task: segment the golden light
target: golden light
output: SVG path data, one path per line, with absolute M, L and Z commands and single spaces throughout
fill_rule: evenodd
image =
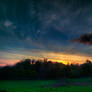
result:
M 68 63 L 67 61 L 63 61 L 63 60 L 57 61 L 64 64 L 67 65 Z M 69 63 L 70 63 L 70 62 Z
M 62 63 L 66 65 L 68 64 L 72 64 L 71 63 L 63 60 L 53 59 L 47 59 L 54 62 Z

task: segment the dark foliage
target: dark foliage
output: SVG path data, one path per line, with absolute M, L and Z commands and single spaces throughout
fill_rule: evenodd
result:
M 72 78 L 87 77 L 92 77 L 92 62 L 88 60 L 83 64 L 79 65 L 78 64 L 64 65 L 65 64 L 55 62 L 47 61 L 47 59 L 42 60 L 44 61 L 38 60 L 24 59 L 26 60 L 23 60 L 17 63 L 13 66 L 7 66 L 0 68 L 0 78 L 1 80 L 5 79 L 3 80 L 7 79 L 5 80 L 10 79 L 8 80 L 13 79 L 22 79 L 20 80 L 25 79 L 52 79 L 67 78 Z
M 0 90 L 0 92 L 7 92 L 4 90 Z

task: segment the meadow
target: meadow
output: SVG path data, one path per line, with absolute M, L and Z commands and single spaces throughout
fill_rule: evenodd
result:
M 45 87 L 45 85 L 48 85 L 57 83 L 62 80 L 23 80 L 11 81 L 7 81 L 3 80 L 5 81 L 0 81 L 0 90 L 5 90 L 5 92 L 89 92 L 87 91 L 92 92 L 92 86 L 90 85 L 86 86 L 88 85 L 84 86 L 83 86 L 75 85 L 77 86 L 73 85 L 67 86 L 51 87 L 49 86 Z M 85 78 L 83 79 L 68 79 L 68 82 L 79 82 L 77 81 L 82 82 L 92 83 L 92 78 Z

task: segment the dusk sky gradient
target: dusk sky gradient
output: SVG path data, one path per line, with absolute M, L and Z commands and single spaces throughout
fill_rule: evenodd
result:
M 87 59 L 92 60 L 92 45 L 83 44 L 77 41 L 73 42 L 73 40 L 80 38 L 82 35 L 87 34 L 92 34 L 92 1 L 90 0 L 0 0 L 0 65 L 13 64 L 24 58 L 37 58 L 35 59 L 43 58 L 47 58 L 50 60 L 66 63 L 68 62 L 77 63 L 82 63 L 86 61 Z M 91 40 L 92 42 L 92 37 Z

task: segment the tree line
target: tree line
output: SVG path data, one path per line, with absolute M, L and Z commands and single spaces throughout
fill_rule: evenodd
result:
M 31 79 L 29 80 L 34 79 L 53 79 L 68 78 L 73 78 L 88 77 L 92 77 L 92 62 L 89 60 L 88 59 L 85 63 L 78 65 L 80 64 L 70 64 L 64 65 L 66 64 L 55 62 L 49 61 L 46 59 L 42 60 L 38 60 L 24 59 L 26 60 L 21 60 L 21 61 L 12 66 L 5 66 L 1 68 L 0 69 L 0 80 L 6 80 L 4 79 L 9 80 L 7 79 L 11 80 L 16 79 L 18 80 L 19 79 L 23 80 L 21 79 Z

